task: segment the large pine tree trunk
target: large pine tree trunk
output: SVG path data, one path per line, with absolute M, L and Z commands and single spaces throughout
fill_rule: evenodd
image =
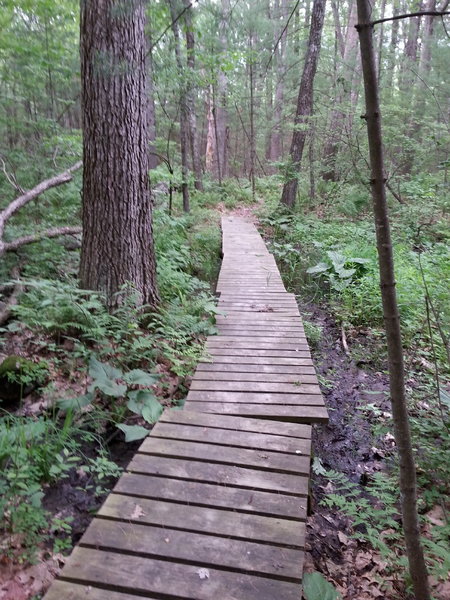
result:
M 139 293 L 141 303 L 155 306 L 158 301 L 152 231 L 152 204 L 149 186 L 148 125 L 148 102 L 146 72 L 146 49 L 144 4 L 142 0 L 130 0 L 126 5 L 119 0 L 84 0 L 81 4 L 81 61 L 83 128 L 83 203 L 82 208 L 83 236 L 81 252 L 80 276 L 82 288 L 104 291 L 111 306 L 121 302 L 117 293 L 129 282 Z
M 298 97 L 295 123 L 290 152 L 290 172 L 282 193 L 281 202 L 290 208 L 294 208 L 298 185 L 297 174 L 300 168 L 303 151 L 308 131 L 310 117 L 312 113 L 313 99 L 313 85 L 319 57 L 321 44 L 321 37 L 323 26 L 326 0 L 314 0 L 308 44 Z
M 360 41 L 365 92 L 366 110 L 365 118 L 367 123 L 371 172 L 371 184 L 376 230 L 381 292 L 387 344 L 391 402 L 395 437 L 400 461 L 400 491 L 403 527 L 410 572 L 416 600 L 430 600 L 427 571 L 421 544 L 417 508 L 416 472 L 412 447 L 406 401 L 402 342 L 398 307 L 395 286 L 394 262 L 386 197 L 385 182 L 384 160 L 375 58 L 373 47 L 373 27 L 370 23 L 371 10 L 368 0 L 357 0 L 358 8 L 358 29 Z

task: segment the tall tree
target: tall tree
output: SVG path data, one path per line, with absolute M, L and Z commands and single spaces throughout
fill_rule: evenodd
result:
M 366 112 L 365 117 L 367 124 L 371 172 L 371 186 L 376 230 L 381 292 L 388 353 L 390 392 L 395 436 L 400 462 L 400 490 L 403 526 L 410 572 L 416 600 L 430 600 L 430 593 L 427 571 L 421 544 L 417 508 L 417 497 L 416 474 L 406 401 L 403 352 L 398 305 L 396 295 L 393 253 L 386 197 L 384 161 L 380 106 L 378 96 L 377 74 L 373 41 L 373 30 L 369 0 L 357 0 L 358 10 L 358 25 L 365 92 Z
M 290 151 L 290 163 L 286 181 L 283 188 L 281 202 L 290 208 L 294 208 L 298 185 L 297 174 L 300 168 L 305 143 L 313 104 L 313 87 L 320 51 L 326 0 L 314 0 L 308 44 L 298 97 L 294 129 Z
M 186 112 L 187 112 L 189 144 L 191 153 L 192 166 L 195 178 L 194 185 L 197 190 L 203 190 L 202 173 L 197 129 L 196 106 L 196 101 L 194 84 L 195 70 L 195 41 L 194 28 L 191 9 L 192 3 L 190 0 L 183 0 L 185 10 L 184 14 L 187 62 L 188 71 L 186 77 L 187 77 L 186 86 Z
M 188 178 L 189 174 L 188 159 L 189 129 L 188 112 L 188 93 L 185 78 L 182 55 L 180 30 L 178 22 L 182 10 L 178 5 L 177 0 L 167 0 L 169 5 L 172 30 L 174 35 L 176 61 L 179 79 L 179 123 L 180 135 L 181 157 L 182 183 L 181 185 L 183 201 L 183 211 L 189 212 L 189 195 Z
M 120 292 L 124 285 L 131 284 L 139 294 L 141 303 L 156 306 L 158 299 L 152 229 L 152 204 L 149 185 L 148 118 L 145 19 L 144 0 L 83 0 L 81 4 L 80 42 L 82 87 L 83 137 L 83 197 L 82 210 L 83 232 L 80 271 L 81 284 L 84 288 L 104 291 L 111 307 L 120 302 Z

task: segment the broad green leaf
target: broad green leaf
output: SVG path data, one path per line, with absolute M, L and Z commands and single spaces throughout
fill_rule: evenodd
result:
M 108 396 L 117 397 L 121 397 L 126 393 L 127 387 L 125 384 L 118 384 L 115 380 L 123 377 L 123 374 L 120 370 L 113 367 L 107 363 L 102 363 L 94 357 L 91 357 L 89 365 L 89 374 L 94 380 L 88 391 L 92 391 L 98 389 Z
M 310 274 L 318 273 L 322 273 L 328 271 L 330 267 L 325 263 L 322 262 L 312 267 L 308 268 L 306 272 Z
M 125 441 L 130 442 L 142 439 L 146 437 L 149 433 L 149 430 L 141 426 L 133 425 L 131 426 L 123 424 L 118 424 L 117 427 L 124 432 L 125 436 Z
M 149 374 L 140 369 L 135 369 L 123 375 L 123 379 L 127 384 L 132 385 L 144 385 L 149 386 L 154 385 L 157 381 L 157 377 Z
M 151 390 L 136 390 L 128 393 L 129 399 L 126 406 L 133 412 L 142 416 L 147 422 L 152 423 L 156 422 L 162 413 L 163 408 Z
M 344 265 L 346 261 L 346 259 L 343 255 L 336 251 L 327 251 L 327 254 L 336 270 Z
M 57 403 L 58 407 L 63 410 L 79 410 L 87 406 L 91 403 L 93 399 L 93 393 L 89 393 L 75 398 L 67 398 L 58 400 Z
M 342 267 L 337 268 L 336 266 L 336 272 L 338 276 L 342 279 L 348 279 L 354 275 L 356 271 L 356 269 L 346 269 Z
M 115 380 L 123 377 L 122 371 L 112 366 L 107 363 L 103 363 L 99 361 L 93 356 L 91 356 L 89 364 L 89 375 L 95 380 Z
M 163 406 L 155 399 L 150 406 L 148 405 L 143 408 L 142 412 L 142 416 L 148 423 L 152 424 L 157 422 L 163 411 Z
M 321 573 L 317 572 L 303 574 L 303 592 L 306 600 L 337 600 L 341 598 L 341 596 L 334 586 L 325 579 Z

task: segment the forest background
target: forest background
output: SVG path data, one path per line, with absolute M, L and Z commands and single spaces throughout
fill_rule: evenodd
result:
M 395 452 L 386 389 L 381 310 L 374 233 L 370 208 L 369 173 L 355 2 L 334 0 L 327 3 L 311 117 L 294 126 L 297 95 L 308 43 L 313 1 L 176 1 L 148 4 L 148 55 L 154 227 L 161 309 L 143 323 L 134 294 L 112 315 L 101 293 L 86 292 L 78 287 L 81 176 L 77 169 L 63 178 L 67 182 L 31 199 L 2 224 L 0 280 L 4 303 L 0 308 L 3 394 L 0 449 L 5 585 L 10 586 L 19 571 L 18 562 L 40 559 L 47 571 L 37 578 L 45 588 L 46 578 L 85 526 L 74 507 L 59 507 L 64 484 L 75 490 L 88 482 L 93 492 L 85 511 L 96 506 L 120 470 L 121 434 L 131 441 L 145 435 L 144 426 L 158 418 L 162 405 L 182 402 L 193 366 L 201 355 L 203 337 L 214 331 L 214 299 L 211 293 L 219 263 L 218 215 L 225 210 L 255 211 L 289 286 L 303 304 L 310 343 L 316 348 L 324 393 L 333 397 L 341 364 L 367 376 L 347 414 L 338 408 L 332 426 L 345 419 L 344 437 L 364 419 L 369 429 L 358 454 L 340 449 L 328 455 L 317 436 L 315 508 L 321 517 L 311 521 L 310 544 L 327 528 L 323 515 L 333 520 L 332 543 L 311 555 L 313 567 L 328 576 L 346 598 L 405 597 L 408 587 L 399 523 Z M 445 20 L 426 16 L 377 24 L 375 30 L 389 198 L 407 371 L 407 385 L 419 479 L 424 539 L 436 597 L 446 598 L 445 576 L 449 568 L 448 480 L 449 342 L 448 152 L 449 148 L 449 43 Z M 0 2 L 0 207 L 4 211 L 27 190 L 75 165 L 81 157 L 79 7 L 74 1 L 25 0 Z M 446 11 L 448 2 L 382 1 L 373 8 L 376 20 L 419 10 Z M 294 128 L 304 131 L 306 143 L 299 174 L 288 154 Z M 279 206 L 283 184 L 293 178 L 299 183 L 294 210 Z M 35 584 L 31 575 L 23 587 L 29 598 Z M 329 362 L 337 342 L 344 355 Z M 330 517 L 338 507 L 342 518 Z

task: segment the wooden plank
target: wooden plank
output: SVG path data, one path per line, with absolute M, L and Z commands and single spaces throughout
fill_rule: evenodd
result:
M 267 350 L 274 352 L 281 350 L 294 351 L 302 350 L 309 353 L 309 347 L 307 343 L 300 340 L 292 343 L 287 341 L 278 340 L 272 343 L 265 340 L 257 341 L 249 340 L 251 341 L 222 340 L 222 336 L 215 336 L 208 339 L 205 347 L 207 350 L 219 348 L 227 349 L 228 348 L 232 348 L 237 350 L 241 349 L 260 350 Z
M 114 492 L 123 494 L 169 502 L 174 502 L 196 506 L 223 508 L 237 511 L 304 521 L 306 517 L 306 498 L 299 496 L 289 495 L 276 492 L 258 491 L 251 489 L 238 488 L 221 485 L 174 479 L 163 477 L 130 473 L 124 473 L 115 486 Z M 210 416 L 206 412 L 204 416 Z
M 255 374 L 259 373 L 264 374 L 281 374 L 302 375 L 309 374 L 315 375 L 316 373 L 314 366 L 308 366 L 312 363 L 306 358 L 305 361 L 309 365 L 270 365 L 258 363 L 256 364 L 242 364 L 240 361 L 239 364 L 234 363 L 221 363 L 217 362 L 209 363 L 201 363 L 197 366 L 196 375 L 205 372 L 217 372 Z
M 194 460 L 186 461 L 164 457 L 154 457 L 150 461 L 146 455 L 136 454 L 128 466 L 128 472 L 155 475 L 208 483 L 214 483 L 228 486 L 298 495 L 308 495 L 308 478 L 286 474 L 267 472 L 254 469 L 220 464 L 209 465 L 203 462 Z M 205 410 L 204 412 L 216 412 L 213 410 Z M 253 416 L 250 411 L 245 416 Z M 199 408 L 198 412 L 202 412 Z
M 199 574 L 202 564 L 188 565 L 153 559 L 149 559 L 86 548 L 75 548 L 64 570 L 64 578 L 69 581 L 88 582 L 94 586 L 107 586 L 122 593 L 134 592 L 138 595 L 148 597 L 148 594 L 155 594 L 159 597 L 204 600 L 211 600 L 211 598 L 231 598 L 250 600 L 271 600 L 278 598 L 285 600 L 299 600 L 299 585 L 266 577 L 243 574 L 237 575 L 233 572 L 209 569 L 209 577 L 201 579 Z
M 204 568 L 224 568 L 240 572 L 246 572 L 286 579 L 301 580 L 299 565 L 303 562 L 304 556 L 301 550 L 268 545 L 245 540 L 236 540 L 197 533 L 125 522 L 119 523 L 102 519 L 94 519 L 80 542 L 81 546 L 106 550 L 119 551 L 147 558 L 154 558 L 192 564 L 201 563 Z
M 227 323 L 220 325 L 219 329 L 220 335 L 228 335 L 250 337 L 276 337 L 283 333 L 283 337 L 293 337 L 306 339 L 305 333 L 303 327 L 299 326 L 280 326 L 260 325 L 252 324 L 245 326 L 241 324 L 231 324 Z
M 268 436 L 272 435 L 297 438 L 302 439 L 309 439 L 311 436 L 311 427 L 306 425 L 301 425 L 285 423 L 274 421 L 229 417 L 223 415 L 197 414 L 187 411 L 175 409 L 166 409 L 160 418 L 160 422 L 186 424 L 195 426 L 228 429 L 232 431 L 243 431 L 254 433 L 264 434 Z
M 224 344 L 231 344 L 236 348 L 278 348 L 288 346 L 286 350 L 301 348 L 309 349 L 308 342 L 303 338 L 295 338 L 291 342 L 291 338 L 287 338 L 283 336 L 272 337 L 268 339 L 258 336 L 254 336 L 220 335 L 211 336 L 207 341 L 207 345 L 212 347 Z
M 223 356 L 239 357 L 239 359 L 234 358 L 240 362 L 242 362 L 240 357 L 267 358 L 292 359 L 304 358 L 308 358 L 312 365 L 312 361 L 309 349 L 300 349 L 296 351 L 277 348 L 278 349 L 262 349 L 227 347 L 207 347 L 206 349 L 211 358 Z M 270 364 L 278 364 L 271 361 L 270 359 Z
M 257 404 L 289 405 L 298 406 L 324 406 L 324 401 L 321 394 L 292 394 L 290 393 L 258 392 L 226 391 L 190 390 L 187 396 L 187 401 L 206 402 Z
M 292 395 L 317 395 L 322 397 L 320 388 L 318 384 L 302 383 L 299 375 L 297 383 L 278 383 L 235 380 L 228 381 L 200 380 L 196 378 L 191 382 L 190 391 L 208 391 L 231 392 L 262 393 L 272 393 Z
M 257 404 L 206 402 L 191 401 L 189 398 L 185 405 L 185 410 L 191 410 L 240 416 L 252 416 L 259 418 L 277 419 L 301 423 L 328 422 L 328 414 L 325 407 L 317 406 L 277 405 L 269 404 Z
M 318 384 L 317 375 L 313 374 L 290 373 L 284 374 L 264 373 L 259 370 L 253 373 L 222 371 L 205 371 L 197 369 L 195 373 L 195 381 L 236 381 L 243 382 L 243 381 L 260 383 L 264 382 L 273 383 L 288 383 L 295 384 L 300 386 L 304 384 Z
M 310 467 L 310 456 L 273 452 L 269 450 L 258 450 L 228 446 L 224 446 L 208 443 L 159 438 L 151 436 L 144 441 L 139 449 L 139 454 L 203 461 L 210 465 L 217 464 L 227 464 L 258 469 L 280 473 L 300 473 L 308 475 Z
M 98 513 L 99 516 L 117 520 L 201 533 L 244 540 L 251 540 L 255 542 L 294 547 L 302 549 L 304 545 L 305 526 L 303 522 L 220 509 L 182 504 L 164 502 L 112 493 L 108 497 Z
M 257 433 L 252 433 L 245 431 L 233 431 L 228 429 L 224 429 L 158 422 L 152 430 L 151 439 L 160 438 L 193 442 L 201 442 L 211 444 L 217 444 L 225 453 L 227 446 L 244 448 L 263 451 L 267 450 L 273 452 L 277 452 L 288 454 L 309 456 L 311 447 L 311 441 L 306 439 L 300 440 L 295 438 Z
M 69 581 L 56 580 L 52 584 L 49 590 L 44 597 L 44 600 L 138 600 L 142 600 L 142 596 L 137 596 L 132 593 L 123 593 L 103 588 L 95 587 L 89 584 L 76 583 Z M 154 595 L 146 595 L 145 599 L 154 600 L 161 597 Z
M 292 357 L 286 357 L 259 356 L 238 352 L 237 354 L 239 357 L 238 363 L 243 366 L 248 365 L 284 366 L 313 366 L 313 362 L 309 353 L 297 353 Z M 214 353 L 210 354 L 206 357 L 203 357 L 203 364 L 217 365 L 220 364 L 237 364 L 236 353 L 228 353 L 227 350 L 223 351 L 215 350 Z M 209 359 L 209 363 L 205 361 Z

